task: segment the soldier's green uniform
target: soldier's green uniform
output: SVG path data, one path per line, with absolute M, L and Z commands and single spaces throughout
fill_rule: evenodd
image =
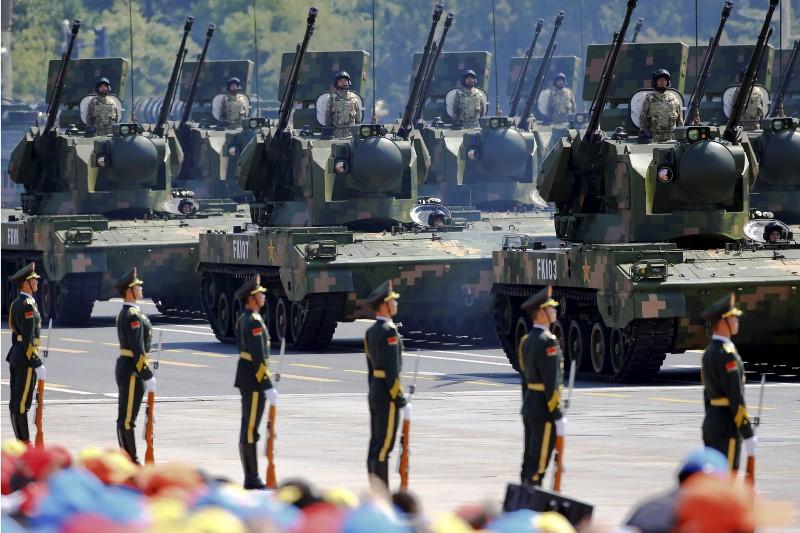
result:
M 640 129 L 651 133 L 654 142 L 663 142 L 673 139 L 673 130 L 678 126 L 683 126 L 682 103 L 677 94 L 668 90 L 662 93 L 655 91 L 650 92 L 645 98 L 640 116 Z
M 549 330 L 535 325 L 531 332 L 522 338 L 518 351 L 518 355 L 523 388 L 523 400 L 521 414 L 523 419 L 525 440 L 521 478 L 522 482 L 540 486 L 546 471 L 556 440 L 555 422 L 563 417 L 560 408 L 560 400 L 562 381 L 562 355 L 555 336 Z M 522 309 L 529 312 L 536 309 L 559 306 L 557 302 L 550 297 L 546 288 L 532 296 L 522 304 Z
M 345 138 L 351 136 L 350 127 L 359 123 L 361 117 L 362 111 L 360 107 L 360 101 L 357 95 L 351 91 L 342 91 L 335 89 L 331 91 L 328 103 L 328 107 L 326 115 L 326 126 L 334 128 L 333 135 L 337 138 Z
M 748 102 L 742 115 L 742 126 L 746 129 L 755 129 L 760 125 L 760 121 L 764 118 L 765 112 L 765 105 L 763 100 L 761 91 L 755 86 L 752 91 Z M 738 97 L 739 89 L 737 88 L 734 92 L 734 101 Z
M 407 403 L 403 393 L 400 378 L 402 363 L 403 341 L 391 317 L 379 317 L 374 324 L 366 331 L 364 343 L 368 369 L 370 424 L 370 439 L 367 460 L 367 472 L 376 476 L 388 486 L 388 476 L 389 456 L 394 446 L 401 410 Z M 389 282 L 385 282 L 370 295 L 366 302 L 377 309 L 382 302 L 399 297 L 393 290 Z
M 112 133 L 112 126 L 118 122 L 119 118 L 118 112 L 113 98 L 109 95 L 98 95 L 93 97 L 89 104 L 87 116 L 88 120 L 88 126 L 96 128 L 96 135 L 108 135 Z
M 554 80 L 554 85 L 551 89 L 547 102 L 546 109 L 546 114 L 550 121 L 557 124 L 569 122 L 571 115 L 576 114 L 576 107 L 574 94 L 571 89 L 565 86 L 560 88 L 555 84 L 559 79 L 566 81 L 566 77 L 563 73 L 559 73 Z
M 458 89 L 455 95 L 453 125 L 454 127 L 475 128 L 479 128 L 479 119 L 485 114 L 487 106 L 486 98 L 484 94 L 481 90 L 474 87 L 470 88 L 463 87 Z
M 152 341 L 152 326 L 148 318 L 135 303 L 124 302 L 116 320 L 116 324 L 119 344 L 119 356 L 116 361 L 115 376 L 118 389 L 118 415 L 116 423 L 118 440 L 121 448 L 128 453 L 132 461 L 138 463 L 135 438 L 135 422 L 141 405 L 144 392 L 144 382 L 154 377 L 150 367 L 148 357 Z M 134 268 L 116 281 L 114 287 L 124 296 L 125 290 L 144 283 L 137 276 L 137 272 Z
M 12 428 L 17 439 L 26 442 L 30 442 L 27 413 L 32 404 L 36 384 L 35 369 L 42 366 L 42 362 L 38 355 L 40 343 L 41 319 L 36 302 L 32 295 L 21 291 L 11 304 L 8 317 L 8 324 L 11 331 L 11 346 L 6 359 L 10 367 L 9 378 L 10 390 L 9 407 Z M 10 277 L 10 281 L 17 287 L 19 283 L 32 278 L 37 279 L 41 276 L 35 273 L 35 267 L 33 263 L 27 265 Z
M 268 366 L 269 352 L 269 338 L 268 329 L 259 313 L 245 309 L 236 322 L 236 337 L 240 355 L 237 365 L 235 385 L 240 391 L 242 406 L 239 443 L 240 457 L 245 475 L 245 488 L 263 488 L 264 485 L 259 476 L 257 462 L 257 443 L 260 437 L 258 429 L 260 425 L 266 403 L 266 391 L 273 388 Z M 253 278 L 245 283 L 235 294 L 240 301 L 246 301 L 249 296 L 266 290 L 259 285 L 259 278 Z
M 714 335 L 703 355 L 701 373 L 704 389 L 705 416 L 702 428 L 703 441 L 706 446 L 716 449 L 725 455 L 732 470 L 738 470 L 742 439 L 752 438 L 754 433 L 746 408 L 744 393 L 745 377 L 743 363 L 732 341 L 726 337 Z M 727 296 L 710 306 L 703 313 L 703 318 L 712 322 L 732 316 L 739 316 L 742 312 L 732 304 L 731 298 Z
M 241 127 L 241 119 L 247 117 L 247 100 L 243 94 L 233 94 L 229 93 L 225 95 L 222 106 L 222 119 L 226 128 L 231 129 L 235 129 Z

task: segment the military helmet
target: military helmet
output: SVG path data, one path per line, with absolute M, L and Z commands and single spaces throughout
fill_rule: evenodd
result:
M 227 86 L 229 86 L 234 83 L 241 87 L 241 81 L 239 77 L 230 77 L 227 82 Z
M 16 285 L 18 285 L 23 282 L 29 279 L 39 279 L 40 277 L 35 271 L 35 263 L 30 263 L 25 266 L 19 270 L 8 279 Z
M 367 297 L 366 302 L 369 305 L 374 309 L 378 309 L 382 303 L 398 299 L 400 295 L 393 290 L 393 286 L 391 280 L 387 280 L 378 287 Z
M 474 70 L 470 69 L 466 69 L 462 71 L 461 76 L 461 80 L 462 86 L 466 80 L 467 77 L 472 77 L 476 79 L 477 82 L 477 76 Z
M 651 86 L 656 89 L 657 85 L 657 79 L 664 77 L 667 81 L 667 87 L 671 87 L 671 76 L 668 70 L 662 68 L 657 70 L 652 73 L 651 82 Z
M 110 80 L 106 77 L 101 77 L 96 80 L 95 85 L 95 90 L 97 90 L 100 86 L 104 84 L 108 87 L 109 91 L 111 90 L 111 84 Z
M 714 302 L 705 309 L 702 313 L 702 318 L 713 323 L 725 318 L 742 315 L 742 311 L 735 306 L 735 297 L 733 293 L 731 293 Z
M 771 233 L 775 231 L 779 232 L 780 240 L 786 240 L 786 233 L 783 226 L 777 222 L 771 222 L 765 226 L 763 236 L 764 241 L 769 241 L 769 237 Z
M 138 271 L 136 267 L 134 267 L 114 282 L 113 287 L 122 295 L 124 295 L 128 288 L 132 288 L 137 285 L 143 285 L 143 281 L 138 278 Z
M 540 309 L 544 309 L 548 307 L 558 307 L 558 302 L 552 298 L 552 287 L 548 286 L 525 300 L 521 306 L 521 310 L 528 312 L 534 312 Z
M 334 78 L 332 83 L 335 87 L 337 83 L 337 82 L 342 79 L 346 79 L 348 82 L 348 89 L 352 82 L 351 77 L 347 71 L 342 70 L 335 73 Z
M 556 81 L 560 79 L 564 80 L 566 82 L 567 77 L 566 76 L 563 72 L 559 72 L 554 78 L 554 81 Z

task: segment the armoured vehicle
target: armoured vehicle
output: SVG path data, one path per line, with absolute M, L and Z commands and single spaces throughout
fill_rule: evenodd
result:
M 2 208 L 20 207 L 20 194 L 24 189 L 9 179 L 8 169 L 11 153 L 18 140 L 36 121 L 38 111 L 27 104 L 3 100 L 1 107 L 2 115 L 0 129 L 2 133 Z
M 580 377 L 608 381 L 647 381 L 657 373 L 666 355 L 704 347 L 707 342 L 706 326 L 699 315 L 708 304 L 732 291 L 747 314 L 735 342 L 745 362 L 785 366 L 783 371 L 798 372 L 800 347 L 800 298 L 798 292 L 800 249 L 785 225 L 771 220 L 750 220 L 749 191 L 756 177 L 757 161 L 747 136 L 736 125 L 747 101 L 745 92 L 734 103 L 733 113 L 724 131 L 710 126 L 692 126 L 675 129 L 675 141 L 639 145 L 623 127 L 608 138 L 598 128 L 606 99 L 637 90 L 645 80 L 642 65 L 624 67 L 620 51 L 636 0 L 629 0 L 622 28 L 611 47 L 589 46 L 586 74 L 594 69 L 593 59 L 607 55 L 587 127 L 583 132 L 572 130 L 543 161 L 542 197 L 556 204 L 555 229 L 563 244 L 550 249 L 531 239 L 510 236 L 494 255 L 495 283 L 493 288 L 496 330 L 512 365 L 517 365 L 516 349 L 531 325 L 518 306 L 532 292 L 552 284 L 559 307 L 559 320 L 552 326 L 571 364 L 577 364 Z M 773 1 L 745 74 L 745 85 L 754 81 L 759 54 L 766 45 L 769 22 L 777 1 Z M 611 123 L 619 123 L 618 109 L 611 108 Z M 682 70 L 672 78 L 682 87 Z M 587 87 L 594 83 L 587 75 Z
M 182 154 L 171 127 L 164 121 L 146 129 L 138 123 L 114 123 L 111 135 L 99 135 L 86 125 L 86 80 L 94 80 L 100 74 L 107 78 L 120 97 L 124 94 L 128 62 L 121 58 L 71 60 L 70 55 L 80 25 L 75 21 L 68 50 L 62 60 L 50 62 L 47 122 L 28 130 L 13 152 L 9 170 L 11 179 L 25 188 L 21 196 L 22 210 L 3 212 L 7 217 L 2 224 L 2 266 L 4 279 L 24 262 L 35 261 L 42 278 L 37 295 L 44 318 L 52 317 L 57 324 L 80 326 L 87 323 L 95 301 L 117 296 L 111 283 L 134 265 L 148 283 L 147 293 L 164 313 L 200 313 L 194 278 L 196 274 L 198 234 L 208 229 L 231 226 L 236 217 L 222 217 L 187 198 L 174 195 L 170 182 L 178 170 Z M 180 64 L 176 61 L 170 86 L 174 86 Z M 6 286 L 3 297 L 10 298 L 15 288 Z M 180 55 L 191 25 L 186 25 Z
M 298 54 L 283 55 L 281 115 L 276 123 L 260 131 L 241 154 L 238 179 L 242 187 L 253 192 L 257 201 L 251 204 L 252 223 L 225 233 L 209 233 L 201 236 L 202 303 L 217 338 L 228 343 L 233 340 L 233 325 L 239 308 L 232 295 L 245 279 L 257 273 L 268 292 L 265 314 L 275 339 L 284 337 L 294 349 L 320 349 L 328 345 L 338 322 L 372 317 L 365 300 L 374 287 L 390 278 L 404 299 L 399 318 L 407 329 L 480 336 L 490 322 L 491 250 L 499 246 L 501 231 L 482 221 L 468 225 L 450 220 L 452 214 L 441 203 L 419 198 L 417 186 L 426 176 L 429 164 L 424 144 L 413 132 L 410 118 L 419 104 L 420 87 L 427 81 L 421 75 L 412 87 L 409 110 L 397 129 L 364 122 L 351 128 L 352 136 L 333 140 L 330 129 L 324 126 L 331 81 L 338 70 L 346 70 L 352 79 L 352 90 L 358 93 L 366 84 L 369 55 L 363 51 L 305 52 L 312 22 Z M 436 9 L 431 34 L 441 18 L 442 7 Z M 431 58 L 428 46 L 423 64 Z M 291 109 L 294 127 L 289 129 Z

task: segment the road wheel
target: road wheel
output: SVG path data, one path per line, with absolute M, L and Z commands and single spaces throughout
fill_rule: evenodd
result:
M 525 336 L 529 333 L 530 329 L 527 318 L 523 316 L 520 316 L 517 321 L 514 330 L 514 356 L 509 358 L 513 368 L 518 372 L 521 370 L 519 359 L 519 352 L 521 344 Z
M 218 296 L 216 310 L 217 321 L 219 325 L 220 331 L 223 336 L 228 337 L 233 336 L 233 311 L 230 300 L 226 292 L 222 291 Z
M 298 349 L 307 349 L 311 347 L 315 339 L 315 332 L 312 332 L 308 326 L 308 316 L 309 306 L 308 297 L 303 300 L 291 303 L 290 324 L 291 337 L 293 342 L 293 348 Z
M 71 275 L 58 282 L 50 282 L 51 287 L 50 291 L 52 295 L 50 307 L 54 325 L 72 327 L 84 327 L 89 321 L 98 289 L 98 279 L 89 275 Z
M 597 374 L 603 374 L 606 368 L 609 350 L 609 332 L 605 325 L 598 321 L 594 323 L 591 331 L 590 352 L 590 359 L 593 371 Z
M 589 356 L 589 331 L 585 322 L 578 320 L 572 320 L 569 325 L 567 339 L 567 355 L 577 366 L 578 371 L 583 370 L 587 363 Z
M 277 338 L 280 342 L 285 336 L 287 344 L 291 343 L 292 341 L 291 333 L 289 323 L 289 311 L 290 305 L 286 298 L 282 297 L 279 297 L 275 307 L 275 327 Z
M 609 360 L 612 372 L 616 374 L 620 373 L 624 367 L 625 360 L 628 356 L 628 345 L 624 329 L 619 328 L 615 328 L 611 334 L 609 354 L 610 355 Z
M 209 272 L 203 272 L 201 279 L 201 284 L 200 299 L 201 307 L 206 316 L 210 315 L 212 310 L 215 309 L 217 289 L 216 286 L 216 282 L 214 274 Z
M 42 276 L 39 282 L 39 286 L 38 291 L 40 299 L 40 310 L 42 317 L 43 327 L 47 327 L 49 321 L 52 317 L 53 313 L 53 292 L 55 284 L 50 282 L 46 277 Z

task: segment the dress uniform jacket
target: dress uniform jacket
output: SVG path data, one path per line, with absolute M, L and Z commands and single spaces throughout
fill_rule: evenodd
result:
M 240 442 L 252 444 L 259 439 L 258 428 L 264 410 L 266 398 L 264 392 L 273 387 L 268 369 L 269 349 L 269 337 L 268 330 L 260 313 L 247 310 L 240 316 L 236 326 L 236 337 L 240 352 L 234 386 L 240 389 L 243 403 Z
M 12 333 L 11 346 L 6 359 L 10 366 L 10 384 L 11 390 L 9 406 L 12 413 L 24 414 L 31 407 L 35 385 L 34 369 L 42 365 L 42 360 L 38 357 L 41 329 L 41 318 L 34 298 L 27 294 L 21 292 L 12 303 L 9 312 L 8 322 Z
M 115 371 L 115 375 L 120 394 L 119 409 L 117 424 L 120 429 L 130 430 L 134 427 L 144 391 L 142 382 L 151 379 L 153 375 L 149 365 L 148 354 L 151 348 L 152 338 L 152 326 L 146 315 L 135 305 L 124 304 L 117 317 L 117 330 L 120 349 Z

